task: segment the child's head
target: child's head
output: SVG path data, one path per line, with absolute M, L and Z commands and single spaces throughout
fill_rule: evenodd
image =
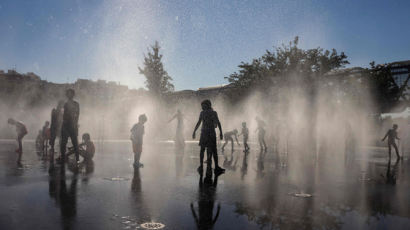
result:
M 398 125 L 397 124 L 393 124 L 393 129 L 396 130 L 398 129 Z
M 66 95 L 68 99 L 73 99 L 75 95 L 75 93 L 74 89 L 67 89 L 66 91 Z
M 48 127 L 50 123 L 49 121 L 46 121 L 45 124 L 46 127 Z
M 239 132 L 237 131 L 239 130 L 235 129 L 232 131 L 236 134 Z
M 139 123 L 140 123 L 144 124 L 147 120 L 147 116 L 145 114 L 141 114 L 138 118 Z
M 203 110 L 208 110 L 212 108 L 212 105 L 210 100 L 207 99 L 201 102 L 201 106 Z
M 242 127 L 246 127 L 246 122 L 242 122 Z
M 60 110 L 64 107 L 64 101 L 60 100 L 57 105 L 57 109 Z
M 90 135 L 89 133 L 84 133 L 82 136 L 82 138 L 83 142 L 87 142 L 91 140 Z
M 14 125 L 16 122 L 13 118 L 9 118 L 8 120 L 8 124 Z

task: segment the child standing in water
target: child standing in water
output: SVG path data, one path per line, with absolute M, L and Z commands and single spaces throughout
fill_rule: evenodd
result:
M 175 140 L 176 146 L 180 147 L 184 147 L 185 146 L 184 131 L 184 126 L 183 119 L 184 121 L 184 116 L 180 110 L 178 109 L 176 114 L 167 122 L 169 122 L 173 121 L 175 118 L 177 121 L 177 127 L 175 136 Z
M 388 144 L 389 158 L 390 161 L 391 157 L 391 147 L 393 146 L 395 150 L 397 157 L 397 159 L 400 159 L 400 157 L 397 145 L 396 144 L 395 139 L 400 140 L 400 137 L 399 139 L 397 133 L 398 125 L 394 123 L 392 129 L 388 130 L 388 131 L 382 140 L 383 142 L 387 137 L 388 139 Z
M 197 170 L 202 173 L 203 167 L 203 161 L 205 149 L 207 150 L 207 154 L 209 166 L 211 165 L 211 155 L 214 158 L 215 172 L 217 174 L 223 173 L 225 170 L 219 166 L 218 161 L 217 150 L 216 135 L 215 128 L 218 127 L 220 132 L 220 138 L 222 141 L 223 137 L 222 128 L 218 117 L 217 112 L 212 109 L 211 100 L 204 100 L 201 104 L 202 110 L 200 114 L 199 119 L 195 127 L 192 137 L 195 139 L 196 131 L 202 123 L 201 134 L 199 144 L 201 146 L 200 153 L 200 165 Z
M 130 131 L 131 131 L 131 138 L 134 155 L 134 165 L 133 163 L 134 168 L 138 168 L 143 167 L 143 165 L 140 161 L 142 151 L 143 137 L 145 131 L 144 130 L 144 124 L 146 123 L 147 119 L 146 114 L 141 114 L 138 119 L 138 123 L 134 125 Z
M 260 146 L 261 150 L 262 150 L 266 151 L 267 149 L 265 141 L 265 132 L 266 134 L 265 127 L 266 126 L 265 122 L 258 117 L 255 118 L 255 119 L 257 122 L 257 127 L 256 131 L 258 131 L 258 139 Z
M 239 136 L 243 135 L 244 151 L 244 152 L 248 152 L 250 148 L 249 147 L 247 142 L 248 140 L 249 134 L 249 130 L 248 130 L 246 122 L 242 122 L 242 130 L 240 135 L 239 133 Z
M 22 140 L 24 136 L 28 133 L 26 127 L 22 122 L 14 120 L 13 118 L 9 118 L 8 120 L 8 124 L 14 125 L 16 128 L 17 135 L 18 149 L 16 149 L 16 153 L 18 153 L 19 154 L 17 162 L 19 164 L 21 164 L 21 159 L 23 150 L 22 145 Z
M 234 131 L 226 132 L 224 135 L 225 142 L 223 146 L 222 147 L 222 151 L 224 151 L 224 148 L 230 140 L 231 144 L 231 150 L 234 151 L 234 142 L 233 137 L 235 137 L 235 139 L 238 145 L 240 146 L 239 141 L 238 143 L 238 138 L 237 133 L 238 135 L 238 130 L 236 129 L 232 130 Z

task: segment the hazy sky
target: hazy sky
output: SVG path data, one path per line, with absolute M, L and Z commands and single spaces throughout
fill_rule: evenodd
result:
M 16 68 L 20 72 L 35 72 L 45 79 L 55 82 L 74 82 L 77 78 L 104 79 L 120 82 L 136 89 L 144 85 L 144 78 L 139 73 L 137 67 L 142 65 L 143 55 L 149 45 L 158 40 L 163 48 L 165 68 L 173 78 L 177 90 L 217 85 L 226 83 L 224 77 L 237 70 L 237 66 L 242 61 L 248 61 L 263 54 L 265 50 L 290 41 L 296 34 L 300 36 L 301 48 L 313 48 L 320 46 L 329 49 L 334 48 L 347 54 L 352 66 L 365 66 L 372 60 L 381 63 L 399 60 L 410 59 L 410 1 L 344 0 L 256 1 L 206 1 L 106 0 L 0 0 L 0 69 Z

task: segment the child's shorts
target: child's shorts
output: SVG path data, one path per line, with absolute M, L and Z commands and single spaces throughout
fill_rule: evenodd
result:
M 139 152 L 140 154 L 142 151 L 142 144 L 137 143 L 136 141 L 132 141 L 133 151 L 135 153 Z

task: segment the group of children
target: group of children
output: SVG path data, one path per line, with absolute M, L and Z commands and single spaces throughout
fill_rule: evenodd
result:
M 54 153 L 55 139 L 61 131 L 60 144 L 60 149 L 61 153 L 60 162 L 63 163 L 71 155 L 75 154 L 76 163 L 79 164 L 79 157 L 81 156 L 87 161 L 93 158 L 95 151 L 95 147 L 88 132 L 82 135 L 83 142 L 79 145 L 77 140 L 78 132 L 78 122 L 80 109 L 78 102 L 73 100 L 75 93 L 73 89 L 67 89 L 66 94 L 68 99 L 65 103 L 59 102 L 56 108 L 53 109 L 51 115 L 51 124 L 47 121 L 41 131 L 40 129 L 38 140 L 43 150 L 47 140 L 51 147 L 51 151 L 52 155 L 51 160 L 53 160 Z M 244 152 L 247 153 L 250 149 L 248 144 L 249 132 L 246 122 L 242 122 L 242 129 L 239 135 L 237 129 L 227 132 L 223 134 L 221 124 L 219 120 L 217 112 L 213 110 L 212 105 L 210 100 L 204 100 L 201 104 L 202 110 L 200 114 L 192 136 L 195 140 L 197 130 L 202 123 L 199 143 L 200 149 L 200 165 L 197 170 L 202 172 L 205 149 L 207 152 L 207 160 L 209 168 L 214 159 L 215 172 L 217 175 L 226 171 L 218 165 L 217 145 L 217 137 L 214 129 L 219 128 L 219 136 L 222 141 L 225 137 L 225 142 L 222 147 L 222 152 L 229 141 L 231 142 L 232 150 L 234 150 L 234 138 L 239 146 L 238 136 L 243 136 Z M 144 125 L 147 121 L 147 115 L 141 114 L 138 119 L 138 123 L 134 125 L 130 131 L 131 133 L 132 148 L 134 153 L 134 161 L 133 165 L 136 169 L 144 166 L 140 161 L 142 150 L 144 130 Z M 22 143 L 22 139 L 28 132 L 26 127 L 22 122 L 9 118 L 8 123 L 15 126 L 17 134 L 18 149 L 15 152 L 19 154 L 17 162 L 20 164 L 23 150 Z M 391 146 L 395 149 L 398 159 L 401 159 L 395 140 L 398 139 L 397 132 L 398 127 L 395 123 L 392 128 L 387 132 L 382 141 L 388 138 L 389 160 L 391 156 Z M 258 117 L 256 117 L 258 137 L 260 148 L 266 152 L 267 149 L 265 141 L 265 122 Z M 177 137 L 182 135 L 182 114 L 179 110 L 172 120 L 177 118 L 178 122 Z M 70 151 L 66 154 L 68 138 L 70 138 L 73 146 L 67 149 Z
M 41 131 L 40 130 L 36 140 L 37 147 L 40 151 L 47 152 L 48 148 L 47 144 L 50 143 L 51 151 L 50 161 L 54 162 L 54 150 L 56 137 L 60 134 L 60 149 L 61 155 L 57 162 L 64 164 L 65 161 L 70 155 L 75 154 L 76 162 L 77 166 L 79 163 L 79 157 L 82 156 L 86 162 L 93 158 L 95 151 L 95 147 L 91 139 L 90 134 L 87 133 L 83 134 L 82 138 L 83 142 L 79 145 L 77 140 L 78 132 L 79 104 L 73 100 L 75 93 L 74 89 L 69 89 L 65 92 L 68 100 L 65 103 L 60 101 L 57 107 L 52 110 L 51 117 L 51 127 L 49 121 L 46 121 Z M 8 119 L 8 123 L 16 127 L 17 136 L 17 140 L 19 147 L 16 151 L 19 155 L 16 163 L 21 164 L 21 158 L 23 150 L 22 145 L 22 139 L 28 132 L 26 126 L 22 123 L 11 118 Z M 66 156 L 68 138 L 70 138 L 73 145 L 72 147 L 68 148 L 69 152 Z

